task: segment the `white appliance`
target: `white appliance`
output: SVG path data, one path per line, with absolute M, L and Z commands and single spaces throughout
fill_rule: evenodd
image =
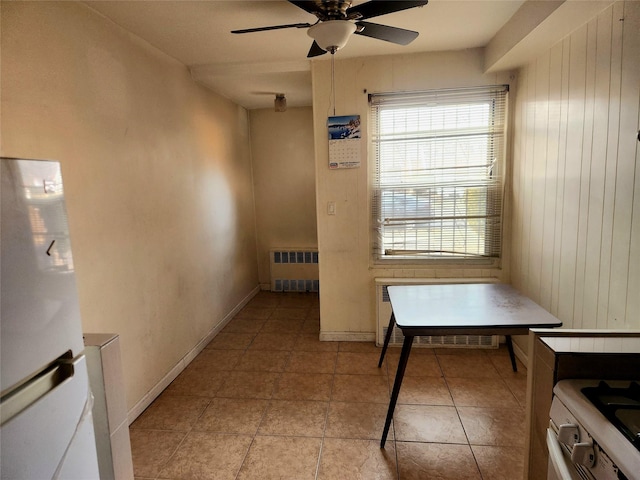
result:
M 640 385 L 639 381 L 563 380 L 556 384 L 550 414 L 550 420 L 547 432 L 547 444 L 549 452 L 548 480 L 640 480 Z
M 1 158 L 0 163 L 1 214 L 0 235 L 1 250 L 0 267 L 1 364 L 0 381 L 0 479 L 75 479 L 90 480 L 99 478 L 95 440 L 91 413 L 92 397 L 89 387 L 76 287 L 60 168 L 58 162 L 11 159 Z

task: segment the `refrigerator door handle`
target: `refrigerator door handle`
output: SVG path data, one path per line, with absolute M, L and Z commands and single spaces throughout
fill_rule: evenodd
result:
M 34 376 L 26 382 L 19 385 L 5 393 L 4 391 L 0 400 L 0 425 L 3 425 L 14 417 L 52 391 L 67 380 L 73 377 L 75 370 L 74 365 L 85 356 L 81 355 L 75 358 L 70 358 L 70 352 L 66 352 L 49 366 Z

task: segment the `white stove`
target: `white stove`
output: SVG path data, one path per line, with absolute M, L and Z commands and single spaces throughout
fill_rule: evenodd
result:
M 550 413 L 550 421 L 547 438 L 549 453 L 548 480 L 640 480 L 640 381 L 561 380 L 554 388 L 554 397 Z

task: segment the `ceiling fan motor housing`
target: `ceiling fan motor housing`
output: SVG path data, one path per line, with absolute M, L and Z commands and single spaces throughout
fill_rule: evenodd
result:
M 352 0 L 320 0 L 316 2 L 320 10 L 315 14 L 323 21 L 327 20 L 346 19 L 356 19 L 354 18 L 348 18 L 347 11 L 352 5 Z
M 350 36 L 356 31 L 356 27 L 355 23 L 345 20 L 331 20 L 319 23 L 309 28 L 307 34 L 316 41 L 317 44 L 324 50 L 332 53 L 345 46 Z

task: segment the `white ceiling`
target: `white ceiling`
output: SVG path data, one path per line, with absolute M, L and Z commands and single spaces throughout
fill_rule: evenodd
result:
M 195 80 L 248 109 L 272 107 L 275 92 L 285 92 L 289 106 L 311 106 L 311 85 L 310 62 L 306 56 L 312 42 L 304 29 L 287 29 L 238 35 L 231 34 L 229 30 L 302 22 L 315 23 L 315 17 L 285 0 L 250 1 L 246 0 L 164 0 L 98 1 L 88 0 L 87 4 L 122 27 L 189 67 Z M 373 18 L 372 22 L 419 31 L 421 35 L 409 46 L 400 46 L 379 40 L 353 35 L 345 48 L 336 53 L 336 59 L 342 58 L 484 47 L 523 4 L 525 0 L 430 0 L 427 6 Z M 330 55 L 325 55 L 312 61 L 326 61 Z M 356 0 L 353 5 L 365 2 Z

